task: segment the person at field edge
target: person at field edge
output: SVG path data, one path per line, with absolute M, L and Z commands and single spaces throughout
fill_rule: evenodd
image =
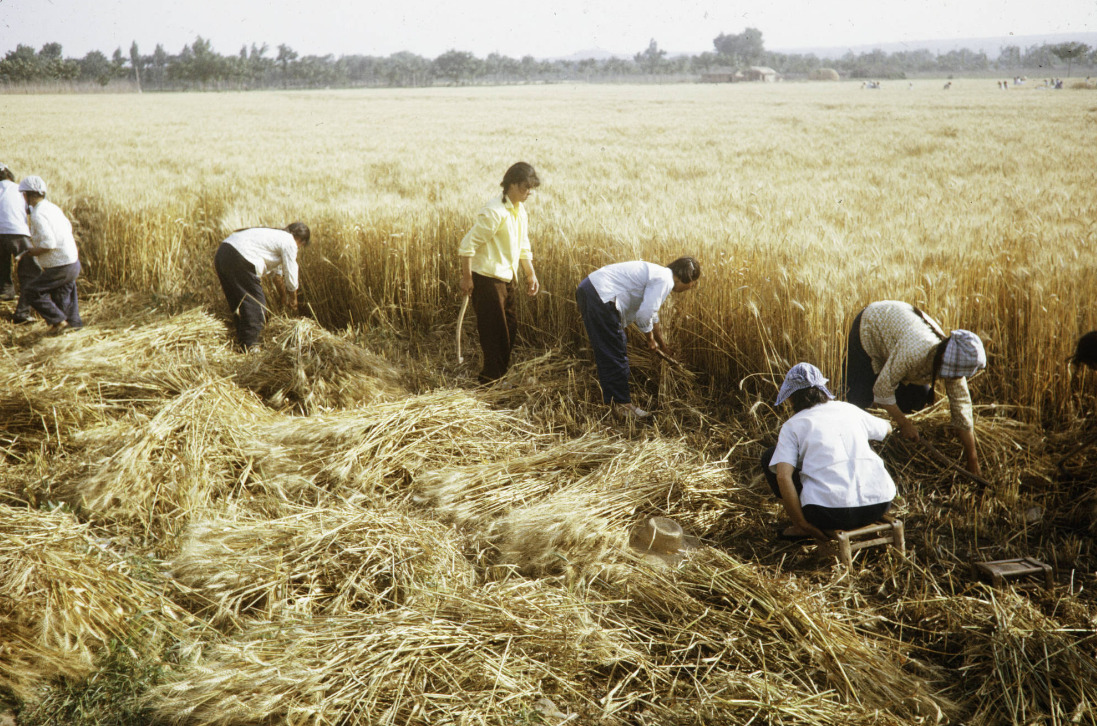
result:
M 975 441 L 973 409 L 967 380 L 986 367 L 986 356 L 981 339 L 974 332 L 958 329 L 946 335 L 939 324 L 925 313 L 909 303 L 894 301 L 878 301 L 868 305 L 855 317 L 849 333 L 845 368 L 846 401 L 864 409 L 876 404 L 887 411 L 906 439 L 917 441 L 920 436 L 905 414 L 921 410 L 933 403 L 936 379 L 943 380 L 949 400 L 952 424 L 964 450 L 967 471 L 981 476 Z
M 1097 331 L 1090 331 L 1080 337 L 1077 343 L 1075 354 L 1071 357 L 1071 362 L 1076 365 L 1080 365 L 1093 370 L 1097 370 Z
M 20 273 L 20 302 L 16 309 L 25 305 L 35 310 L 50 325 L 50 334 L 58 334 L 68 328 L 77 329 L 83 326 L 79 311 L 76 281 L 81 270 L 78 252 L 71 223 L 59 207 L 46 199 L 47 185 L 39 176 L 28 176 L 21 181 L 18 188 L 23 195 L 28 208 L 30 243 L 27 249 L 18 256 Z M 24 272 L 23 259 L 33 258 L 40 270 L 35 273 Z
M 470 296 L 477 320 L 477 326 L 482 354 L 482 367 L 477 379 L 483 384 L 498 380 L 507 372 L 517 335 L 517 325 L 515 284 L 518 268 L 522 268 L 525 277 L 527 294 L 533 297 L 541 288 L 533 266 L 527 212 L 524 204 L 533 190 L 541 185 L 534 167 L 525 162 L 517 162 L 507 169 L 501 183 L 502 193 L 488 200 L 479 211 L 472 227 L 460 242 L 458 253 L 461 263 L 460 291 L 463 296 Z
M 701 274 L 700 264 L 693 257 L 681 257 L 666 266 L 640 261 L 625 262 L 608 265 L 593 272 L 580 283 L 574 295 L 593 350 L 604 403 L 611 405 L 617 414 L 627 417 L 646 418 L 650 413 L 631 404 L 629 385 L 630 368 L 627 351 L 626 327 L 632 323 L 646 335 L 649 349 L 661 352 L 673 359 L 673 352 L 663 338 L 658 311 L 670 292 L 684 292 L 693 288 Z
M 281 229 L 262 227 L 245 228 L 235 231 L 220 244 L 214 258 L 215 267 L 222 289 L 235 319 L 238 343 L 246 351 L 257 350 L 261 332 L 265 322 L 266 301 L 261 278 L 270 275 L 285 309 L 296 312 L 299 283 L 298 250 L 310 243 L 310 230 L 304 222 L 296 221 Z
M 19 190 L 12 171 L 6 164 L 0 163 L 0 300 L 12 300 L 16 298 L 12 276 L 12 260 L 29 247 L 30 233 L 27 220 L 26 202 Z
M 849 403 L 836 401 L 826 386 L 827 380 L 816 366 L 801 361 L 787 372 L 774 405 L 779 406 L 788 399 L 794 413 L 781 427 L 777 444 L 763 452 L 760 463 L 772 492 L 782 503 L 793 524 L 781 533 L 781 539 L 797 540 L 812 537 L 821 542 L 830 538 L 829 531 L 856 529 L 876 522 L 888 511 L 896 494 L 895 485 L 882 460 L 870 446 L 870 441 L 881 441 L 892 431 L 889 423 Z

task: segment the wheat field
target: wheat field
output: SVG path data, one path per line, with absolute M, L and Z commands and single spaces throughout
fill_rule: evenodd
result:
M 1091 90 L 997 89 L 993 80 L 891 82 L 871 91 L 852 83 L 630 86 L 596 85 L 190 94 L 6 96 L 0 158 L 20 175 L 39 174 L 78 228 L 86 329 L 49 340 L 38 327 L 1 325 L 0 440 L 0 696 L 25 724 L 441 724 L 603 723 L 608 724 L 843 724 L 1092 722 L 1097 716 L 1094 449 L 1073 450 L 1091 434 L 1095 376 L 1065 365 L 1079 334 L 1097 327 L 1096 94 Z M 772 546 L 780 508 L 763 495 L 756 455 L 784 418 L 768 406 L 788 365 L 806 359 L 838 378 L 848 324 L 868 301 L 904 299 L 985 339 L 989 369 L 971 382 L 986 488 L 901 440 L 882 450 L 902 492 L 897 512 L 907 524 L 908 552 L 871 553 L 848 570 L 827 553 Z M 541 296 L 520 302 L 523 331 L 509 388 L 473 386 L 477 360 L 454 361 L 458 242 L 513 161 L 533 163 L 543 183 L 528 205 Z M 686 253 L 701 260 L 703 278 L 663 315 L 684 369 L 633 355 L 637 403 L 657 410 L 652 428 L 619 428 L 606 420 L 572 292 L 593 268 L 629 258 L 666 262 Z M 313 244 L 301 252 L 303 321 L 274 315 L 260 356 L 235 354 L 211 256 L 232 229 L 299 220 L 311 225 Z M 649 514 L 676 517 L 706 545 L 677 569 L 652 568 L 628 552 L 628 527 Z M 970 559 L 1033 556 L 1056 566 L 1055 589 L 991 588 L 967 576 Z M 959 453 L 941 404 L 915 418 L 924 436 L 954 461 Z

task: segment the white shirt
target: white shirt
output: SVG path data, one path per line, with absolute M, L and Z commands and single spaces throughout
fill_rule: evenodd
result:
M 35 260 L 42 269 L 58 267 L 78 262 L 78 252 L 73 233 L 72 225 L 60 208 L 47 199 L 43 199 L 29 210 L 29 224 L 31 247 L 38 249 L 46 249 L 50 251 L 37 256 Z
M 641 332 L 648 333 L 659 320 L 658 310 L 675 285 L 672 271 L 665 266 L 641 261 L 614 263 L 599 269 L 589 275 L 589 279 L 604 304 L 613 301 L 621 317 L 623 328 L 634 322 Z
M 2 180 L 0 184 L 0 234 L 23 235 L 29 237 L 30 233 L 27 221 L 26 203 L 24 197 L 18 190 L 18 185 L 10 180 Z
M 259 227 L 241 230 L 231 235 L 223 241 L 235 248 L 246 260 L 254 265 L 257 274 L 261 277 L 268 274 L 282 274 L 287 292 L 298 290 L 298 267 L 297 260 L 298 246 L 292 233 L 279 229 Z
M 801 504 L 837 508 L 858 507 L 889 502 L 896 496 L 895 486 L 881 459 L 868 444 L 870 440 L 882 441 L 891 430 L 890 422 L 870 414 L 851 404 L 839 401 L 829 401 L 796 413 L 781 427 L 777 447 L 769 465 L 774 472 L 778 463 L 788 463 L 799 469 L 803 488 L 800 496 Z

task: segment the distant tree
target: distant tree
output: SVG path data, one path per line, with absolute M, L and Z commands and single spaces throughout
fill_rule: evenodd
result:
M 1087 44 L 1079 42 L 1065 42 L 1051 45 L 1047 48 L 1050 52 L 1061 60 L 1066 60 L 1068 64 L 1068 71 L 1067 76 L 1070 77 L 1074 60 L 1080 58 L 1085 58 L 1091 49 Z
M 112 67 L 110 61 L 102 52 L 96 50 L 88 52 L 79 62 L 79 79 L 85 81 L 94 81 L 105 87 L 109 82 L 112 74 Z
M 431 70 L 434 77 L 450 79 L 454 85 L 458 85 L 464 80 L 470 80 L 478 75 L 482 70 L 483 63 L 471 53 L 466 51 L 449 50 L 432 61 Z
M 666 51 L 659 49 L 656 40 L 652 38 L 647 49 L 642 52 L 635 54 L 634 59 L 638 66 L 645 72 L 649 74 L 653 74 L 658 73 L 665 62 Z
M 623 76 L 632 74 L 637 70 L 637 66 L 631 61 L 615 57 L 606 60 L 603 66 L 604 72 L 610 76 Z
M 1025 68 L 1050 69 L 1053 67 L 1053 55 L 1048 44 L 1042 44 L 1038 46 L 1035 45 L 1027 47 L 1024 53 L 1023 64 Z
M 278 53 L 275 60 L 281 67 L 281 71 L 283 87 L 288 87 L 289 69 L 289 64 L 297 59 L 298 55 L 292 48 L 285 44 L 278 45 Z
M 136 41 L 133 41 L 130 48 L 130 61 L 133 68 L 138 93 L 142 93 L 141 80 L 141 70 L 143 63 Z
M 422 57 L 407 51 L 403 51 L 390 55 L 383 64 L 383 74 L 390 86 L 404 87 L 424 85 L 429 74 L 431 62 Z
M 158 87 L 162 87 L 165 79 L 169 57 L 161 44 L 157 44 L 150 59 L 150 68 L 152 72 L 154 81 Z
M 111 63 L 111 74 L 112 78 L 123 78 L 126 74 L 125 67 L 126 59 L 122 52 L 120 46 L 113 52 Z
M 1016 69 L 1021 67 L 1022 54 L 1020 46 L 1014 45 L 1000 47 L 998 57 L 996 62 L 999 69 Z
M 763 56 L 764 50 L 764 45 L 761 31 L 755 28 L 746 28 L 743 33 L 727 35 L 721 33 L 713 42 L 716 52 L 723 58 L 725 63 L 735 66 L 757 64 Z
M 15 50 L 6 52 L 4 59 L 0 63 L 0 78 L 7 82 L 25 83 L 36 80 L 39 76 L 39 70 L 40 62 L 39 57 L 32 46 L 18 44 Z

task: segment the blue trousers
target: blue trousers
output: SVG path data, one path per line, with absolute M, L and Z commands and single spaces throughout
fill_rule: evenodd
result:
M 576 293 L 576 301 L 593 350 L 604 403 L 630 403 L 629 380 L 629 366 L 626 334 L 614 302 L 603 303 L 588 277 L 580 283 Z
M 247 260 L 230 244 L 221 243 L 215 255 L 215 268 L 223 291 L 236 322 L 237 340 L 244 349 L 257 345 L 265 320 L 266 301 L 260 277 L 256 273 L 254 265 Z
M 83 324 L 79 314 L 76 280 L 81 270 L 79 260 L 68 265 L 46 268 L 37 275 L 24 282 L 22 275 L 23 269 L 22 264 L 26 259 L 20 260 L 21 301 L 33 308 L 51 326 L 66 320 L 71 328 L 80 328 Z

